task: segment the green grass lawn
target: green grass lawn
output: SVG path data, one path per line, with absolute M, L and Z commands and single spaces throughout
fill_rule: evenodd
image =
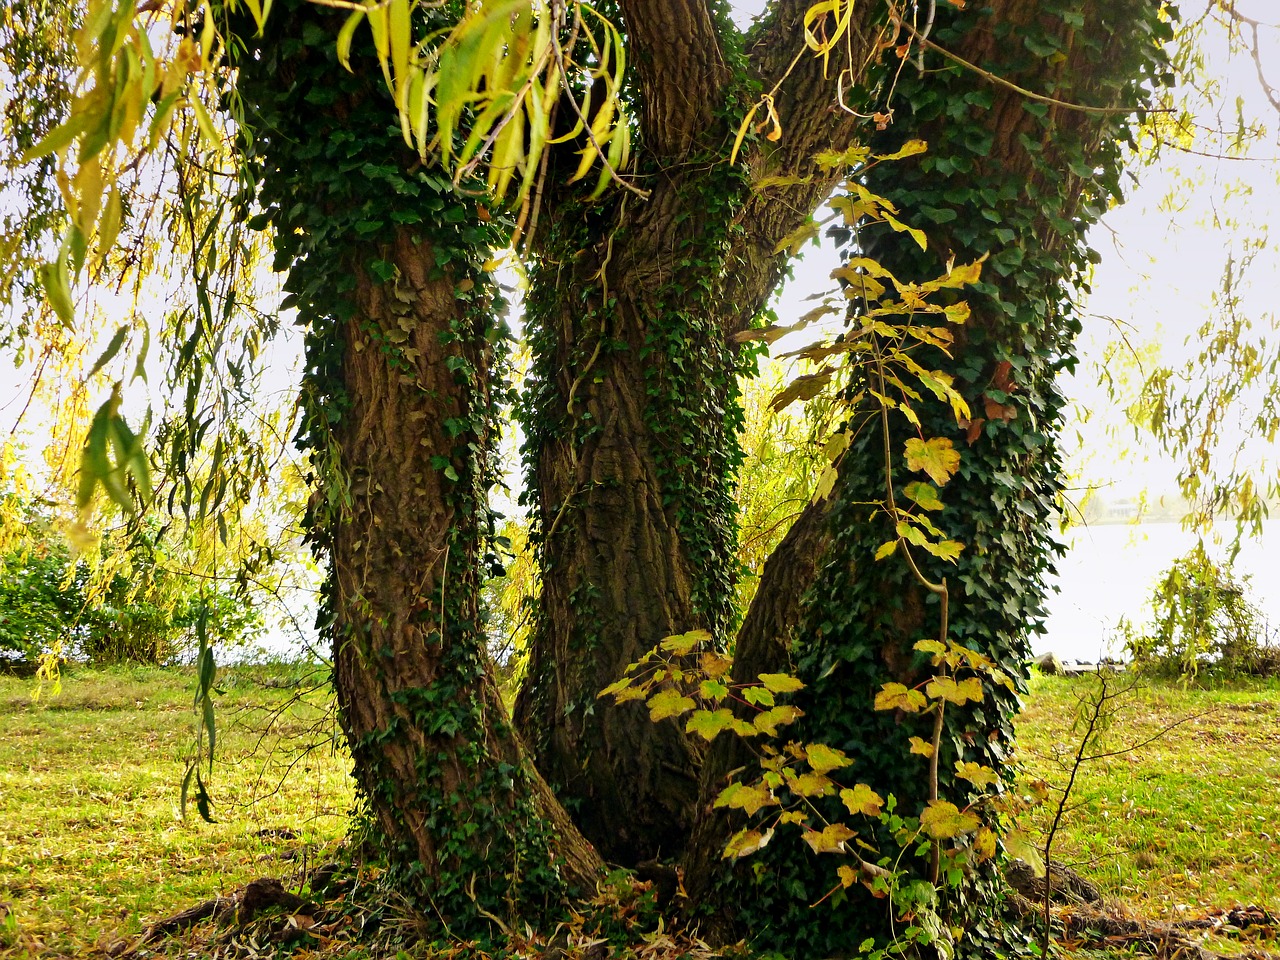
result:
M 179 783 L 192 740 L 192 674 L 176 669 L 76 670 L 65 675 L 61 692 L 32 701 L 32 682 L 0 677 L 0 901 L 8 902 L 11 920 L 0 922 L 0 953 L 19 957 L 81 953 L 261 875 L 282 876 L 322 859 L 343 833 L 352 798 L 347 759 L 333 751 L 331 698 L 323 688 L 305 691 L 323 678 L 296 667 L 233 668 L 219 678 L 219 755 L 212 786 L 216 824 L 179 815 Z M 1057 856 L 1153 920 L 1253 903 L 1280 914 L 1280 683 L 1217 691 L 1150 685 L 1126 704 L 1109 733 L 1118 747 L 1145 739 L 1182 717 L 1194 716 L 1152 744 L 1084 767 L 1057 845 Z M 1062 776 L 1050 760 L 1057 743 L 1068 743 L 1075 700 L 1088 681 L 1037 677 L 1019 726 L 1023 761 L 1030 773 L 1056 783 Z
M 218 705 L 219 748 L 211 786 L 216 824 L 201 822 L 191 805 L 184 821 L 179 812 L 179 790 L 185 759 L 192 749 L 192 673 L 174 669 L 75 670 L 64 675 L 60 694 L 46 689 L 34 703 L 32 682 L 0 677 L 0 901 L 7 901 L 13 918 L 0 926 L 0 952 L 75 954 L 263 875 L 281 875 L 317 857 L 343 833 L 352 798 L 347 759 L 332 752 L 333 720 L 325 691 L 302 692 L 322 678 L 300 668 L 245 668 L 220 675 Z M 297 839 L 283 839 L 266 831 L 289 831 Z
M 1073 794 L 1077 808 L 1067 813 L 1056 844 L 1058 858 L 1095 882 L 1106 896 L 1121 899 L 1148 918 L 1173 919 L 1211 909 L 1254 904 L 1280 915 L 1280 685 L 1273 681 L 1216 689 L 1184 688 L 1176 684 L 1145 684 L 1125 700 L 1104 743 L 1120 754 L 1083 766 Z M 1057 785 L 1065 778 L 1052 759 L 1056 745 L 1072 745 L 1071 726 L 1078 697 L 1087 691 L 1089 680 L 1044 677 L 1033 680 L 1032 693 L 1018 725 L 1022 758 L 1031 773 Z M 1153 737 L 1172 724 L 1178 724 L 1151 743 L 1133 751 L 1122 748 Z M 1035 818 L 1043 824 L 1049 813 L 1042 809 Z

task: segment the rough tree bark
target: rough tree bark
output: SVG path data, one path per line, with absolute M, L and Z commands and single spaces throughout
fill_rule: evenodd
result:
M 832 186 L 832 177 L 815 170 L 812 153 L 851 136 L 856 119 L 831 107 L 830 87 L 816 58 L 801 56 L 804 2 L 786 1 L 746 41 L 745 56 L 730 66 L 733 28 L 716 20 L 702 0 L 620 5 L 638 77 L 642 150 L 636 165 L 650 198 L 622 197 L 583 209 L 569 189 L 550 187 L 528 301 L 536 364 L 526 420 L 530 485 L 537 493 L 543 592 L 526 681 L 517 700 L 516 719 L 543 771 L 605 857 L 624 863 L 682 851 L 695 815 L 701 753 L 674 720 L 650 725 L 643 707 L 605 705 L 595 695 L 664 636 L 704 627 L 723 645 L 733 627 L 731 601 L 736 570 L 732 490 L 737 463 L 737 351 L 725 335 L 748 326 L 780 277 L 786 257 L 775 246 L 804 222 Z M 769 90 L 784 78 L 776 103 L 785 133 L 782 143 L 748 146 L 745 176 L 724 166 L 747 77 Z M 756 193 L 750 186 L 767 175 L 802 181 Z M 870 43 L 861 19 L 852 33 L 852 49 L 861 57 Z
M 342 16 L 301 1 L 271 16 L 269 35 L 253 42 L 240 63 L 238 91 L 249 113 L 244 136 L 259 182 L 258 200 L 276 229 L 277 264 L 290 271 L 286 286 L 309 328 L 303 435 L 320 481 L 310 509 L 311 535 L 331 567 L 325 597 L 341 723 L 353 755 L 355 775 L 392 859 L 422 908 L 460 935 L 501 910 L 527 917 L 561 909 L 571 894 L 592 892 L 603 866 L 525 755 L 492 677 L 479 598 L 489 516 L 486 499 L 493 478 L 495 346 L 502 338 L 479 264 L 503 235 L 483 222 L 474 199 L 455 194 L 405 147 L 387 121 L 394 115 L 370 48 L 353 51 L 362 68 L 350 76 L 336 64 L 332 39 Z
M 962 471 L 940 491 L 947 506 L 938 523 L 967 544 L 955 567 L 916 552 L 925 576 L 950 587 L 950 638 L 987 655 L 1012 676 L 1023 677 L 1031 634 L 1043 619 L 1042 582 L 1053 567 L 1049 527 L 1058 482 L 1055 437 L 1062 405 L 1053 377 L 1069 360 L 1077 322 L 1068 306 L 1083 263 L 1080 236 L 1117 187 L 1116 139 L 1126 138 L 1131 109 L 1143 101 L 1137 84 L 1158 56 L 1150 35 L 1153 4 L 1084 2 L 1047 8 L 1037 0 L 1005 0 L 960 13 L 939 7 L 937 41 L 972 64 L 1057 100 L 1103 108 L 1089 112 L 1037 102 L 968 68 L 946 70 L 938 53 L 927 53 L 925 75 L 902 80 L 894 124 L 872 143 L 877 152 L 889 152 L 910 137 L 929 142 L 923 159 L 876 166 L 862 181 L 926 222 L 928 253 L 897 232 L 865 233 L 857 246 L 906 281 L 940 276 L 953 256 L 957 264 L 988 256 L 982 284 L 964 294 L 974 311 L 949 358 L 935 353 L 927 363 L 953 375 L 974 412 L 973 430 L 959 429 L 939 403 L 919 405 L 923 435 L 955 438 Z M 792 732 L 845 750 L 855 761 L 848 776 L 896 797 L 905 813 L 919 810 L 930 793 L 924 763 L 909 753 L 908 735 L 928 736 L 928 721 L 870 710 L 874 692 L 885 682 L 919 683 L 928 673 L 927 659 L 911 651 L 913 641 L 938 634 L 939 604 L 899 560 L 873 561 L 874 552 L 895 535 L 883 512 L 865 505 L 886 499 L 883 433 L 873 425 L 849 448 L 831 501 L 807 508 L 789 535 L 812 544 L 808 564 L 769 568 L 739 637 L 734 681 L 749 682 L 763 670 L 795 668 L 808 687 L 793 700 L 809 715 Z M 816 869 L 812 858 L 778 850 L 762 875 L 741 868 L 727 885 L 719 851 L 739 821 L 710 809 L 729 772 L 750 759 L 740 745 L 721 737 L 704 767 L 703 812 L 685 867 L 691 896 L 720 896 L 720 936 L 741 934 L 734 913 L 744 896 L 763 900 L 795 951 L 824 955 L 840 946 L 833 928 L 856 938 L 885 910 L 867 896 L 853 896 L 824 929 L 810 921 L 810 906 L 835 886 L 834 868 Z M 971 786 L 946 775 L 953 760 L 965 759 L 1003 770 L 1012 736 L 1013 695 L 986 680 L 982 703 L 948 707 L 940 795 L 964 807 L 975 795 Z M 897 489 L 911 478 L 901 464 L 902 443 L 919 432 L 895 417 L 890 442 Z

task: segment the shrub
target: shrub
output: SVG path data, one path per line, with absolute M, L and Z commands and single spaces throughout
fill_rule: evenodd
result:
M 1162 575 L 1149 602 L 1154 618 L 1140 630 L 1124 620 L 1119 628 L 1137 669 L 1154 675 L 1188 677 L 1203 673 L 1230 678 L 1243 675 L 1267 675 L 1280 672 L 1280 648 L 1276 644 L 1276 635 L 1257 606 L 1248 598 L 1249 577 L 1236 577 L 1229 566 L 1216 563 L 1199 543 L 1190 552 L 1178 560 Z

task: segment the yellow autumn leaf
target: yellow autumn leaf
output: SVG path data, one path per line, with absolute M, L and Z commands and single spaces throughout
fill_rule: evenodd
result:
M 875 697 L 874 706 L 875 710 L 887 710 L 900 709 L 906 712 L 918 712 L 927 706 L 927 701 L 925 697 L 920 691 L 911 689 L 900 683 L 893 682 L 884 684 Z
M 945 485 L 955 474 L 960 465 L 960 457 L 949 438 L 936 437 L 925 440 L 913 437 L 905 441 L 905 452 L 908 468 L 914 471 L 924 472 L 939 486 Z
M 934 749 L 931 743 L 917 736 L 910 737 L 910 752 L 913 754 L 918 754 L 927 758 L 933 756 Z
M 753 815 L 765 806 L 779 805 L 779 801 L 761 782 L 750 785 L 735 782 L 726 787 L 719 795 L 714 803 L 714 807 L 728 807 L 732 809 L 741 809 L 749 815 Z
M 835 823 L 825 826 L 822 831 L 805 830 L 801 837 L 815 853 L 837 853 L 843 851 L 845 842 L 857 835 L 852 829 L 841 823 Z
M 682 694 L 677 689 L 668 688 L 659 692 L 648 700 L 651 720 L 655 722 L 671 717 L 677 716 L 689 710 L 695 709 L 697 705 L 693 699 Z
M 884 799 L 867 785 L 860 783 L 851 788 L 845 788 L 840 791 L 840 798 L 851 814 L 860 814 L 871 817 L 879 816 Z
M 806 749 L 807 760 L 811 768 L 815 773 L 824 774 L 836 769 L 840 769 L 848 766 L 853 762 L 844 752 L 820 743 L 808 745 Z
M 994 769 L 974 762 L 957 761 L 955 762 L 956 776 L 961 779 L 967 780 L 980 789 L 993 785 L 1000 779 Z
M 976 815 L 959 809 L 952 803 L 940 799 L 931 801 L 920 816 L 920 823 L 924 832 L 935 839 L 947 839 L 972 832 L 980 826 L 980 820 Z

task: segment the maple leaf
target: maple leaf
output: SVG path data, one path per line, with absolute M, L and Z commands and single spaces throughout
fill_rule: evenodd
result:
M 856 832 L 845 825 L 840 823 L 828 824 L 822 831 L 805 830 L 801 837 L 817 854 L 842 852 L 846 841 L 856 836 Z
M 926 473 L 938 486 L 945 485 L 959 468 L 960 456 L 949 439 L 940 437 L 923 440 L 914 437 L 908 439 L 905 444 L 906 459 L 909 469 Z
M 689 710 L 695 709 L 697 705 L 693 699 L 682 694 L 677 689 L 669 688 L 659 692 L 648 700 L 651 718 L 654 722 L 681 714 Z
M 850 812 L 854 814 L 861 814 L 871 817 L 879 816 L 884 799 L 867 785 L 860 783 L 851 788 L 845 788 L 840 791 L 840 798 Z
M 843 751 L 818 743 L 809 745 L 806 749 L 808 763 L 815 773 L 822 774 L 849 766 L 853 762 Z
M 960 810 L 952 803 L 942 800 L 931 800 L 920 816 L 921 827 L 928 835 L 936 839 L 952 838 L 975 831 L 980 825 L 980 819 L 974 814 Z

